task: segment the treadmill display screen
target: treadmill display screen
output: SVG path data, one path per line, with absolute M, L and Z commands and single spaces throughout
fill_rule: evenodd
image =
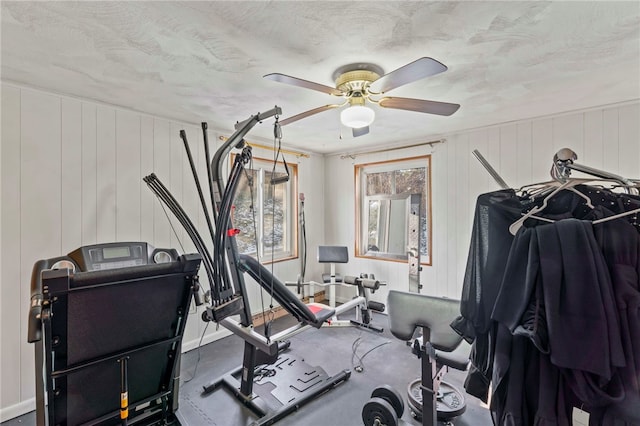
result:
M 128 246 L 123 246 L 119 247 L 103 247 L 103 256 L 104 260 L 109 259 L 125 257 L 130 257 L 130 250 Z

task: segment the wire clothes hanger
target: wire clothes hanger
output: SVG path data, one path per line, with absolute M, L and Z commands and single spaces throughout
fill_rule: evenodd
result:
M 546 208 L 549 200 L 559 192 L 564 189 L 571 185 L 575 185 L 574 181 L 569 180 L 559 186 L 544 198 L 542 205 L 533 208 L 509 226 L 509 230 L 512 235 L 516 235 L 518 231 L 523 225 L 525 221 Z
M 558 186 L 543 199 L 542 205 L 535 207 L 514 222 L 509 226 L 509 230 L 512 235 L 515 235 L 527 219 L 532 218 L 549 222 L 554 222 L 554 220 L 541 217 L 536 215 L 546 208 L 550 199 L 562 190 L 570 190 L 584 198 L 590 208 L 594 208 L 590 198 L 586 195 L 574 188 L 575 185 L 594 180 L 592 179 L 576 179 L 570 178 L 570 169 L 578 170 L 584 173 L 591 174 L 600 180 L 605 181 L 614 181 L 620 183 L 627 193 L 638 195 L 638 187 L 635 181 L 630 180 L 618 175 L 596 169 L 586 166 L 577 166 L 572 163 L 577 159 L 577 155 L 571 149 L 565 148 L 557 152 L 554 158 L 554 164 L 551 170 L 551 175 L 560 185 Z M 640 212 L 640 209 L 633 209 L 628 211 L 613 215 L 593 221 L 593 225 L 624 217 L 636 213 Z M 554 180 L 547 183 L 550 186 L 554 184 Z

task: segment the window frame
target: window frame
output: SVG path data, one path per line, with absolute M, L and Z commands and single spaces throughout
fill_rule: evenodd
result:
M 379 173 L 421 167 L 425 167 L 425 184 L 426 200 L 422 201 L 421 210 L 426 208 L 424 215 L 426 222 L 426 254 L 420 253 L 420 265 L 431 266 L 433 262 L 432 241 L 433 236 L 432 225 L 431 154 L 418 156 L 358 164 L 354 164 L 355 198 L 355 257 L 405 263 L 409 260 L 386 256 L 382 253 L 378 255 L 367 254 L 368 252 L 363 245 L 364 237 L 363 228 L 368 222 L 368 207 L 365 203 L 374 196 L 367 196 L 365 175 L 369 173 Z M 392 194 L 384 195 L 391 198 L 395 195 L 395 187 Z
M 290 226 L 283 226 L 285 246 L 291 246 L 288 250 L 276 250 L 272 258 L 270 250 L 265 246 L 264 223 L 265 212 L 263 207 L 265 198 L 264 184 L 265 173 L 270 173 L 274 163 L 273 159 L 253 156 L 245 168 L 248 171 L 258 171 L 258 183 L 254 186 L 259 188 L 255 203 L 257 212 L 255 219 L 256 231 L 258 235 L 257 252 L 243 253 L 258 258 L 262 264 L 276 263 L 298 258 L 298 205 L 297 201 L 298 185 L 298 165 L 287 162 L 290 176 L 290 180 L 285 185 L 289 186 L 286 202 L 292 207 L 285 209 L 285 217 Z M 276 172 L 285 173 L 284 161 L 277 161 Z M 237 213 L 237 209 L 234 196 L 234 202 L 232 212 L 232 222 Z M 230 158 L 232 166 L 237 154 L 231 154 Z M 243 179 L 246 174 L 242 173 Z

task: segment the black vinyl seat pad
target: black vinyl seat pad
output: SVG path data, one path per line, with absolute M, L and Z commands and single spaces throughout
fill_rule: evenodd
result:
M 250 276 L 264 289 L 269 292 L 282 307 L 299 321 L 320 328 L 323 323 L 335 315 L 335 310 L 329 307 L 323 308 L 319 308 L 316 304 L 307 305 L 300 300 L 277 278 L 265 267 L 254 258 L 248 255 L 239 255 L 239 265 L 241 270 Z

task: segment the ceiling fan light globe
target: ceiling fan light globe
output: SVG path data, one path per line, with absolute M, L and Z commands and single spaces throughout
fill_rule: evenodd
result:
M 375 114 L 374 110 L 368 107 L 359 105 L 354 105 L 356 106 L 351 106 L 343 110 L 340 115 L 342 123 L 346 126 L 352 128 L 360 128 L 368 126 L 373 122 L 375 118 Z

